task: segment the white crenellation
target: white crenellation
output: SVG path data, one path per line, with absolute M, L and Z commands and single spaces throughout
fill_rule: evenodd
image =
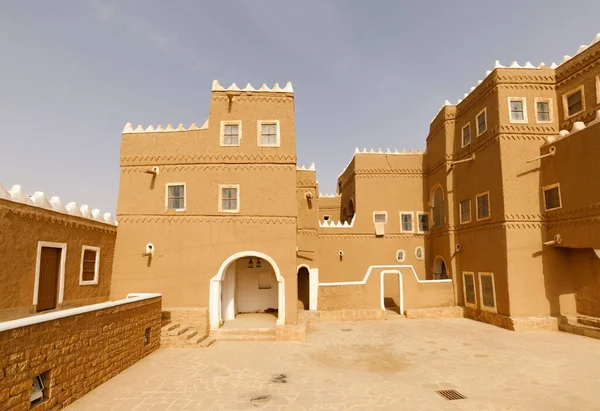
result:
M 356 217 L 355 213 L 350 223 L 346 221 L 343 222 L 339 221 L 336 222 L 331 220 L 327 221 L 319 221 L 319 226 L 321 227 L 334 228 L 353 228 Z
M 550 143 L 560 140 L 577 132 L 583 130 L 587 127 L 596 124 L 600 123 L 600 109 L 596 113 L 595 119 L 586 124 L 580 121 L 574 123 L 571 130 L 560 130 L 558 134 L 558 138 L 550 138 L 556 136 L 548 136 L 546 139 L 547 142 Z
M 411 148 L 408 152 L 406 149 L 402 149 L 402 151 L 398 151 L 398 149 L 394 147 L 393 151 L 387 147 L 384 152 L 380 147 L 376 152 L 374 148 L 368 149 L 364 147 L 362 151 L 356 147 L 354 154 L 373 154 L 396 155 L 419 154 L 423 154 L 422 149 L 417 149 L 416 154 Z
M 25 193 L 20 185 L 14 185 L 9 191 L 12 201 L 27 204 L 32 204 L 32 202 L 27 194 Z
M 80 208 L 80 210 L 82 217 L 90 219 L 92 219 L 92 215 L 88 205 L 82 205 Z
M 98 209 L 93 209 L 91 213 L 92 215 L 92 219 L 96 221 L 103 222 L 104 222 L 104 220 L 100 210 Z
M 3 186 L 0 180 L 0 198 L 2 199 L 6 199 L 10 200 L 11 198 L 10 194 L 9 193 Z
M 53 210 L 59 212 L 64 213 L 68 212 L 67 211 L 63 204 L 59 196 L 53 196 L 49 201 L 50 205 L 51 205 Z
M 65 210 L 66 208 L 68 214 L 71 215 L 81 217 L 83 217 L 77 203 L 73 202 L 69 202 L 65 207 Z
M 286 93 L 293 93 L 293 87 L 291 82 L 287 82 L 284 88 L 281 88 L 277 82 L 271 89 L 264 82 L 258 90 L 256 89 L 249 83 L 242 89 L 240 90 L 236 83 L 232 83 L 226 90 L 223 86 L 221 86 L 217 80 L 213 80 L 212 91 L 233 91 L 256 92 L 256 91 L 263 92 L 268 92 L 279 93 L 283 92 Z
M 36 191 L 30 198 L 33 204 L 37 206 L 42 208 L 51 209 L 51 206 L 46 197 L 44 193 L 40 191 Z

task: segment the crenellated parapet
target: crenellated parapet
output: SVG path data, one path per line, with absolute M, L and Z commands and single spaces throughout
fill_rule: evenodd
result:
M 0 181 L 0 198 L 15 202 L 42 208 L 61 213 L 92 220 L 102 223 L 112 225 L 117 225 L 117 222 L 112 217 L 111 213 L 104 213 L 103 215 L 99 209 L 90 210 L 89 205 L 82 205 L 80 208 L 74 201 L 64 205 L 60 197 L 54 196 L 48 199 L 44 193 L 39 191 L 30 196 L 26 194 L 20 185 L 15 185 L 8 191 L 4 188 Z
M 574 122 L 571 130 L 560 130 L 558 136 L 546 136 L 546 144 L 551 144 L 561 140 L 576 133 L 585 129 L 590 126 L 600 123 L 600 109 L 596 113 L 595 119 L 587 123 L 587 124 L 581 121 Z
M 160 133 L 188 131 L 203 130 L 207 129 L 209 124 L 208 120 L 206 120 L 202 127 L 197 127 L 196 123 L 192 123 L 187 129 L 181 122 L 176 129 L 172 124 L 168 124 L 165 128 L 161 125 L 156 126 L 150 125 L 145 128 L 141 125 L 138 125 L 134 130 L 132 123 L 128 122 L 124 127 L 122 134 L 141 133 Z
M 264 82 L 261 87 L 257 89 L 255 88 L 249 83 L 243 88 L 241 90 L 234 82 L 227 88 L 221 86 L 217 80 L 213 80 L 212 91 L 221 91 L 228 92 L 226 91 L 241 92 L 255 92 L 278 93 L 294 93 L 293 88 L 291 82 L 287 82 L 284 88 L 281 88 L 278 83 L 275 83 L 273 87 L 269 88 Z

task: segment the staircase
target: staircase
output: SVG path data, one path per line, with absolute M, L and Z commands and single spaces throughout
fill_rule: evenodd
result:
M 199 330 L 198 328 L 184 325 L 178 322 L 174 322 L 164 325 L 161 329 L 161 347 L 185 347 L 206 348 L 210 346 L 216 339 L 209 337 L 206 331 Z
M 276 341 L 276 329 L 272 327 L 256 328 L 224 328 L 222 327 L 210 334 L 216 339 L 222 341 Z

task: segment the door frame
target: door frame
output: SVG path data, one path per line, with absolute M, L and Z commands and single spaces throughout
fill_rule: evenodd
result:
M 404 315 L 404 306 L 403 283 L 403 278 L 402 273 L 398 270 L 382 270 L 380 274 L 380 299 L 381 309 L 385 311 L 386 310 L 384 300 L 385 289 L 384 284 L 384 275 L 398 275 L 399 287 L 399 305 L 400 315 Z
M 33 299 L 33 305 L 36 306 L 38 305 L 39 282 L 41 259 L 41 255 L 42 247 L 57 248 L 61 249 L 60 265 L 59 272 L 59 286 L 57 304 L 57 308 L 63 302 L 64 294 L 65 271 L 67 247 L 67 243 L 61 243 L 42 241 L 38 241 L 36 260 L 35 277 Z

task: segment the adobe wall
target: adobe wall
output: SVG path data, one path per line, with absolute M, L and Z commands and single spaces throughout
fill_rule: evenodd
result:
M 0 282 L 2 286 L 0 293 L 0 321 L 23 317 L 36 311 L 33 302 L 38 241 L 66 243 L 66 254 L 64 292 L 64 300 L 57 308 L 67 308 L 106 301 L 109 297 L 116 232 L 115 226 L 84 218 L 61 213 L 32 205 L 24 204 L 0 198 L 0 275 Z M 82 245 L 100 247 L 100 263 L 98 284 L 90 285 L 80 285 L 80 276 L 82 252 Z
M 136 299 L 105 308 L 84 307 L 90 311 L 70 315 L 67 310 L 61 313 L 67 316 L 56 320 L 44 319 L 51 314 L 43 314 L 35 318 L 38 323 L 0 331 L 0 409 L 31 410 L 61 409 L 159 348 L 160 336 L 161 297 L 152 298 Z M 42 374 L 45 387 L 43 402 L 30 408 L 30 399 L 33 377 Z M 149 328 L 149 342 L 145 343 L 145 332 Z M 2 323 L 3 328 L 7 328 L 11 323 Z

